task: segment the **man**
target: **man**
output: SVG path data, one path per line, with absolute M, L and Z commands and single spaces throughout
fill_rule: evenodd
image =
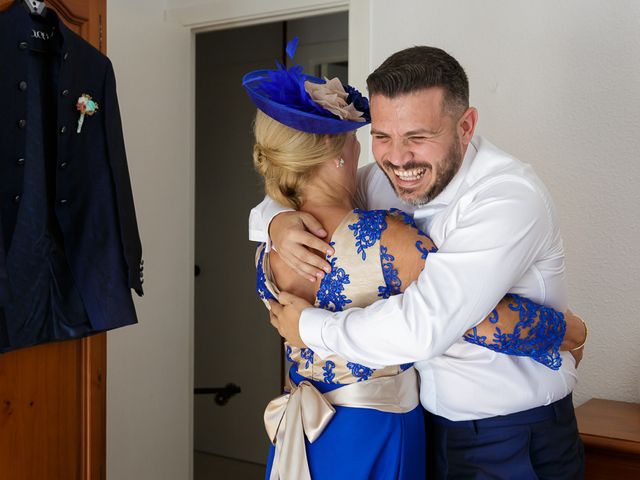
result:
M 583 456 L 570 396 L 576 382 L 575 361 L 564 352 L 562 367 L 556 372 L 527 358 L 513 357 L 482 349 L 461 340 L 464 332 L 481 321 L 506 293 L 514 293 L 562 311 L 568 308 L 563 249 L 554 207 L 548 193 L 532 169 L 473 134 L 479 117 L 475 108 L 469 107 L 467 75 L 457 61 L 441 49 L 415 46 L 392 55 L 367 80 L 371 103 L 373 151 L 377 163 L 362 170 L 359 180 L 362 205 L 369 209 L 397 207 L 412 212 L 418 226 L 429 234 L 439 249 L 430 254 L 421 277 L 402 294 L 363 308 L 334 313 L 312 308 L 307 303 L 288 294 L 279 298 L 285 306 L 273 305 L 272 322 L 293 345 L 310 347 L 320 358 L 332 353 L 372 367 L 415 361 L 421 377 L 421 401 L 427 412 L 429 439 L 428 464 L 436 478 L 582 478 Z M 316 233 L 322 228 L 306 215 L 297 213 L 277 215 L 270 230 L 281 257 L 312 279 L 328 266 L 300 244 L 322 251 L 330 250 L 330 246 L 302 230 L 306 224 Z M 251 227 L 252 239 L 262 240 L 274 206 L 267 201 L 252 212 Z

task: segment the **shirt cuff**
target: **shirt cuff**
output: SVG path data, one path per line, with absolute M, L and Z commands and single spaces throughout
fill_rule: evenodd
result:
M 277 208 L 268 209 L 264 212 L 260 211 L 257 207 L 250 212 L 249 221 L 249 240 L 266 244 L 266 248 L 265 253 L 268 253 L 273 247 L 268 233 L 271 222 L 278 214 L 295 210 L 288 208 L 284 208 L 278 205 Z M 263 218 L 267 218 L 267 222 L 262 222 Z
M 322 336 L 322 330 L 326 319 L 331 316 L 331 312 L 326 311 L 319 308 L 308 308 L 302 311 L 299 323 L 299 330 L 300 336 L 307 347 L 311 348 L 315 354 L 324 359 L 333 354 L 324 343 Z
M 269 240 L 267 234 L 266 236 L 262 230 L 251 229 L 250 227 L 249 232 L 249 240 L 254 242 L 263 243 L 267 243 Z

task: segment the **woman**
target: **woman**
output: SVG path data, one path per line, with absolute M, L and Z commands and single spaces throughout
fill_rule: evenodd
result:
M 277 70 L 253 72 L 245 76 L 244 84 L 258 109 L 255 124 L 254 164 L 264 179 L 266 193 L 281 203 L 310 213 L 320 221 L 330 236 L 335 253 L 328 258 L 333 270 L 315 284 L 301 280 L 273 251 L 267 253 L 264 244 L 257 251 L 257 290 L 263 300 L 277 299 L 279 290 L 289 291 L 317 306 L 335 311 L 367 305 L 379 299 L 400 293 L 417 278 L 435 247 L 429 238 L 416 228 L 409 216 L 398 211 L 366 211 L 354 209 L 353 200 L 356 190 L 356 174 L 360 147 L 354 131 L 368 122 L 368 102 L 349 86 L 343 88 L 337 78 L 326 82 L 303 75 L 299 66 L 286 70 L 281 65 Z M 415 369 L 409 364 L 376 369 L 334 356 L 320 360 L 310 349 L 299 349 L 285 344 L 287 357 L 293 364 L 290 373 L 293 392 L 272 402 L 265 413 L 265 421 L 270 438 L 274 443 L 267 468 L 267 478 L 361 479 L 380 478 L 416 479 L 425 477 L 424 452 L 424 430 Z M 506 353 L 530 356 L 552 368 L 558 368 L 560 345 L 566 328 L 561 314 L 516 296 L 507 296 L 480 325 L 465 334 L 466 340 Z M 520 337 L 523 333 L 539 342 L 530 343 Z M 508 345 L 500 343 L 506 334 L 509 339 Z M 521 323 L 523 311 L 527 320 Z M 485 340 L 497 338 L 498 343 Z

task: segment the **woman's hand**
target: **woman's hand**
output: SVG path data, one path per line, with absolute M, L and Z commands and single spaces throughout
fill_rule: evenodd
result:
M 330 273 L 331 265 L 323 258 L 313 253 L 310 249 L 316 250 L 324 254 L 333 254 L 334 250 L 329 244 L 319 238 L 327 237 L 327 233 L 322 226 L 310 213 L 294 211 L 279 213 L 271 222 L 269 229 L 269 234 L 273 245 L 282 260 L 297 273 L 313 283 L 319 278 L 323 278 L 325 272 Z
M 587 332 L 585 323 L 580 317 L 574 314 L 571 310 L 567 310 L 565 313 L 566 330 L 564 338 L 560 348 L 561 351 L 569 351 L 574 356 L 576 368 L 582 359 L 584 351 L 584 345 L 586 341 Z

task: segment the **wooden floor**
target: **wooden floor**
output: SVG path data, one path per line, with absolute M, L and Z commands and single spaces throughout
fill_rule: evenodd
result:
M 209 453 L 194 451 L 194 480 L 262 480 L 265 476 L 265 466 L 257 464 L 245 462 L 229 458 L 208 454 Z

